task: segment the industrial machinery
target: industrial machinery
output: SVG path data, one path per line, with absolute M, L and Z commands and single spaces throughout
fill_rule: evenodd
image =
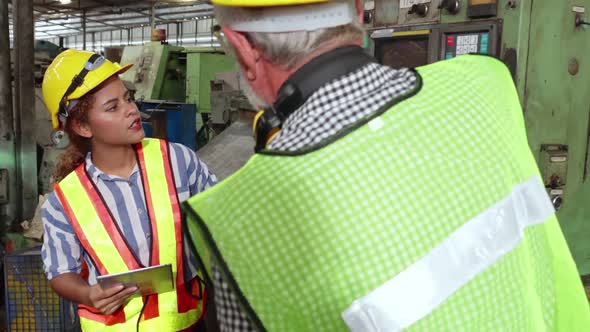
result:
M 151 42 L 141 46 L 128 46 L 124 49 L 121 60 L 122 64 L 134 63 L 133 67 L 120 77 L 131 84 L 139 107 L 145 115 L 154 116 L 144 123 L 149 135 L 154 134 L 172 141 L 182 143 L 194 149 L 203 145 L 209 141 L 211 105 L 211 90 L 210 81 L 214 79 L 216 73 L 233 70 L 235 66 L 234 60 L 217 49 L 200 47 L 186 48 L 168 45 L 164 42 Z M 195 114 L 189 118 L 186 110 L 193 109 L 188 105 L 193 105 Z M 193 125 L 187 127 L 186 121 L 192 121 Z M 166 116 L 161 112 L 174 112 Z M 167 128 L 165 133 L 160 129 Z M 197 132 L 199 137 L 197 145 Z M 156 127 L 156 131 L 150 130 Z M 183 112 L 178 113 L 181 108 Z
M 138 103 L 140 111 L 142 112 L 142 123 L 146 136 L 165 139 L 171 142 L 182 143 L 193 150 L 197 150 L 197 139 L 196 120 L 197 110 L 194 104 L 154 100 L 144 101 Z
M 228 72 L 236 69 L 235 60 L 229 56 L 218 52 L 212 48 L 185 48 L 187 65 L 186 84 L 186 102 L 198 105 L 199 113 L 211 113 L 211 99 L 210 94 L 211 92 L 210 81 L 215 79 L 216 74 L 223 72 Z
M 136 90 L 135 97 L 140 100 L 163 100 L 181 102 L 185 102 L 186 58 L 182 52 L 183 48 L 174 46 L 159 42 L 150 42 L 140 46 L 129 46 L 125 47 L 121 60 L 121 64 L 124 65 L 131 63 L 135 65 L 119 77 L 123 80 L 125 80 L 133 83 Z
M 215 74 L 215 79 L 210 82 L 211 90 L 211 114 L 210 118 L 211 126 L 217 133 L 220 132 L 233 122 L 239 112 L 243 112 L 250 113 L 259 111 L 252 106 L 243 92 L 243 84 L 246 84 L 240 80 L 238 72 L 233 71 Z
M 197 136 L 199 148 L 207 144 L 216 132 L 214 128 L 216 124 L 211 102 L 212 88 L 210 82 L 215 79 L 217 73 L 235 70 L 235 61 L 229 56 L 222 53 L 217 48 L 203 47 L 189 47 L 185 49 L 187 64 L 186 93 L 186 102 L 197 105 L 199 115 L 196 120 L 197 122 L 198 134 Z
M 369 50 L 380 62 L 395 67 L 415 67 L 469 53 L 483 53 L 499 58 L 508 66 L 515 82 L 524 111 L 530 146 L 537 159 L 547 189 L 557 210 L 559 220 L 581 275 L 590 275 L 590 183 L 589 176 L 590 128 L 590 66 L 586 65 L 590 51 L 590 31 L 586 30 L 590 0 L 552 1 L 510 0 L 376 0 L 365 2 L 365 21 L 370 38 Z

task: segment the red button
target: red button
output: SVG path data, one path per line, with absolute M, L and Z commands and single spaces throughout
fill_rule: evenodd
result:
M 451 47 L 452 46 L 454 45 L 454 41 L 455 41 L 454 37 L 450 36 L 451 37 L 447 37 L 447 46 Z

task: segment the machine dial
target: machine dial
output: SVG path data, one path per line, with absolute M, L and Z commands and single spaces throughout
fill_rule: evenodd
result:
M 442 0 L 439 6 L 438 5 L 438 9 L 446 9 L 449 13 L 454 15 L 458 13 L 460 9 L 460 0 Z
M 425 17 L 428 15 L 429 9 L 429 5 L 427 4 L 413 4 L 408 12 L 408 14 L 415 14 L 421 17 Z
M 59 149 L 62 149 L 68 146 L 69 141 L 66 134 L 63 130 L 56 130 L 51 133 L 51 140 L 55 147 Z

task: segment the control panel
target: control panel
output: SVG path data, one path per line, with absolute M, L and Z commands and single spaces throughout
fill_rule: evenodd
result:
M 560 209 L 563 202 L 563 197 L 566 185 L 568 165 L 568 146 L 559 144 L 543 144 L 541 147 L 541 155 L 539 159 L 539 167 L 543 177 L 543 181 L 556 210 Z
M 449 59 L 460 55 L 472 53 L 488 54 L 489 50 L 489 32 L 480 32 L 478 33 L 458 33 L 446 34 L 443 51 L 444 59 Z

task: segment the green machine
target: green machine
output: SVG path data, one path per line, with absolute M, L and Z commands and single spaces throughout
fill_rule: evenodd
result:
M 450 58 L 467 53 L 484 53 L 501 59 L 511 71 L 524 109 L 530 147 L 536 156 L 549 194 L 557 210 L 557 214 L 581 275 L 590 276 L 590 181 L 589 177 L 590 127 L 590 31 L 587 31 L 590 0 L 535 1 L 531 0 L 377 0 L 365 2 L 365 21 L 369 37 L 369 49 L 380 62 L 395 67 L 414 67 Z
M 120 76 L 124 80 L 133 83 L 136 90 L 135 97 L 140 100 L 162 100 L 180 102 L 185 102 L 186 59 L 183 52 L 183 48 L 159 42 L 150 42 L 140 46 L 126 46 L 123 52 L 121 60 L 121 64 L 135 64 L 126 72 Z
M 235 71 L 235 62 L 230 56 L 226 56 L 220 49 L 209 47 L 179 47 L 160 42 L 150 42 L 140 46 L 125 46 L 120 63 L 125 64 L 131 63 L 136 64 L 120 77 L 125 81 L 132 83 L 135 90 L 135 97 L 141 106 L 144 100 L 149 107 L 157 105 L 156 111 L 167 109 L 169 102 L 179 102 L 196 106 L 195 124 L 198 131 L 197 146 L 201 147 L 209 141 L 212 131 L 209 130 L 209 121 L 211 110 L 211 81 L 215 79 L 216 74 L 223 72 Z M 172 120 L 168 119 L 167 121 L 162 120 L 159 124 L 151 123 L 156 129 L 161 128 Z M 153 109 L 146 109 L 145 113 L 157 117 Z M 171 133 L 173 125 L 166 131 Z M 152 123 L 158 120 L 152 118 Z
M 187 65 L 186 90 L 186 102 L 198 105 L 199 113 L 211 113 L 211 81 L 215 79 L 216 74 L 224 72 L 237 71 L 235 60 L 231 57 L 220 52 L 214 48 L 205 48 L 189 47 L 185 49 Z
M 236 64 L 234 59 L 230 56 L 226 55 L 216 48 L 192 47 L 187 47 L 184 51 L 186 55 L 187 70 L 186 83 L 186 102 L 197 105 L 197 108 L 201 116 L 197 117 L 198 138 L 198 145 L 202 146 L 208 142 L 212 137 L 214 131 L 210 130 L 212 126 L 211 83 L 219 73 L 236 71 Z

